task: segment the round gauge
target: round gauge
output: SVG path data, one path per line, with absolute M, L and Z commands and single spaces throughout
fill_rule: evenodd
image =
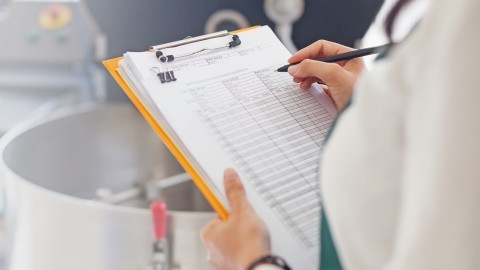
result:
M 264 7 L 266 14 L 274 23 L 279 24 L 284 24 L 293 23 L 301 18 L 304 12 L 305 8 L 305 0 L 264 0 Z
M 238 11 L 229 9 L 222 9 L 214 13 L 208 18 L 204 28 L 205 33 L 211 33 L 224 30 L 229 30 L 229 31 L 241 29 L 250 26 L 250 23 L 244 15 Z
M 60 4 L 53 4 L 49 5 L 42 9 L 39 15 L 39 23 L 42 28 L 47 29 L 56 29 L 61 28 L 71 22 L 72 18 L 72 11 L 68 6 Z

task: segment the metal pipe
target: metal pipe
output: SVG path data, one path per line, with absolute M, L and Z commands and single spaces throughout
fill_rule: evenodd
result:
M 174 176 L 162 179 L 158 179 L 150 180 L 140 184 L 136 187 L 114 194 L 110 189 L 106 188 L 100 188 L 95 191 L 97 198 L 96 200 L 111 204 L 117 204 L 137 198 L 146 194 L 153 191 L 155 194 L 159 192 L 164 189 L 184 183 L 190 181 L 190 177 L 187 173 L 183 173 Z

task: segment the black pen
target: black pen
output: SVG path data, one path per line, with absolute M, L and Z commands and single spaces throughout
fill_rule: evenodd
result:
M 321 58 L 315 60 L 318 61 L 332 63 L 349 60 L 369 55 L 381 53 L 394 44 L 386 44 L 384 45 L 375 47 L 360 49 L 328 57 Z M 298 62 L 290 64 L 281 67 L 274 71 L 279 72 L 287 72 L 289 67 L 291 66 L 300 64 L 302 62 Z

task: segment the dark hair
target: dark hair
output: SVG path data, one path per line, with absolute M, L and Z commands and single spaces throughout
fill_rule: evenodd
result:
M 394 24 L 400 12 L 404 7 L 410 0 L 398 0 L 391 10 L 388 14 L 386 19 L 385 30 L 387 34 L 391 41 L 392 40 Z

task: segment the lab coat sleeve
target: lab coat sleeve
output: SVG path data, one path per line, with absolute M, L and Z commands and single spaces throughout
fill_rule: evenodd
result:
M 275 265 L 268 264 L 264 264 L 262 265 L 257 266 L 254 270 L 281 270 L 283 269 Z
M 406 95 L 405 138 L 404 167 L 401 186 L 401 201 L 394 247 L 391 257 L 384 269 L 392 270 L 409 269 L 477 269 L 480 265 L 480 59 L 480 33 L 478 29 L 480 22 L 480 0 L 438 0 L 434 9 L 429 12 L 423 23 L 400 50 L 408 51 L 415 62 L 404 74 L 410 93 Z

